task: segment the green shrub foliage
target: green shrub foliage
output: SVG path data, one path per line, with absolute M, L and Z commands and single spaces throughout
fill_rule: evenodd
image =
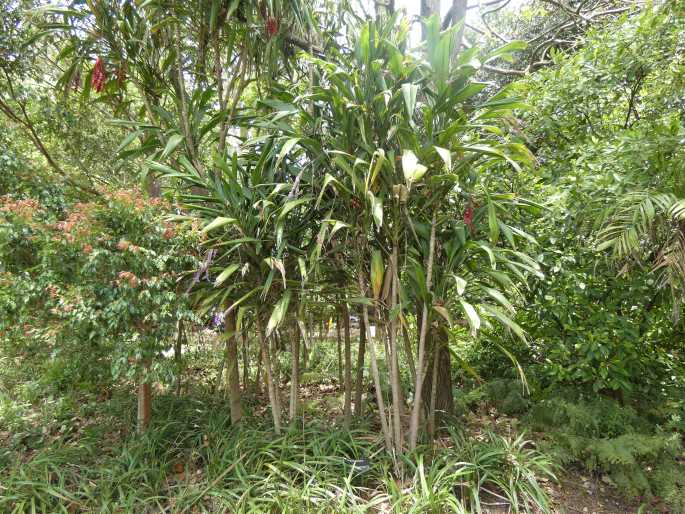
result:
M 571 401 L 558 396 L 537 402 L 528 415 L 533 426 L 549 435 L 548 447 L 563 465 L 578 463 L 588 471 L 606 475 L 612 483 L 628 495 L 665 498 L 669 498 L 673 508 L 681 509 L 685 482 L 685 473 L 680 463 L 682 452 L 681 436 L 676 432 L 663 429 L 648 420 L 645 412 L 640 412 L 630 407 L 620 405 L 614 400 L 600 397 L 590 401 Z
M 197 267 L 191 244 L 198 237 L 162 220 L 170 207 L 160 200 L 148 199 L 128 189 L 104 193 L 100 201 L 70 205 L 60 217 L 35 199 L 4 197 L 0 215 L 0 261 L 2 268 L 0 283 L 0 327 L 3 349 L 15 358 L 18 364 L 25 360 L 38 358 L 49 372 L 45 378 L 57 385 L 74 385 L 81 381 L 107 382 L 110 372 L 116 377 L 135 377 L 143 367 L 148 367 L 162 379 L 162 368 L 155 366 L 157 354 L 168 346 L 180 320 L 195 320 L 187 301 L 184 273 Z

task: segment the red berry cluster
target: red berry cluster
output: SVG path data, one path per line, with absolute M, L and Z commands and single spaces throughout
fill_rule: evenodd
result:
M 104 87 L 107 78 L 102 59 L 98 56 L 94 67 L 92 76 L 91 85 L 97 93 L 101 92 Z
M 278 32 L 278 23 L 277 19 L 273 17 L 269 17 L 266 21 L 265 26 L 266 32 L 269 38 L 273 38 Z

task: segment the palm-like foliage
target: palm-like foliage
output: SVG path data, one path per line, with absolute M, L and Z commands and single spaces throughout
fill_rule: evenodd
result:
M 640 266 L 646 264 L 657 276 L 657 287 L 669 287 L 677 300 L 674 306 L 674 318 L 678 320 L 681 303 L 679 299 L 685 285 L 685 238 L 683 221 L 685 221 L 685 201 L 672 194 L 653 191 L 634 191 L 617 198 L 617 203 L 606 209 L 604 226 L 597 235 L 599 250 L 611 249 L 612 257 L 624 265 L 621 271 L 625 273 L 634 265 Z
M 478 333 L 482 319 L 493 318 L 515 332 L 517 336 L 524 338 L 523 332 L 509 317 L 516 313 L 514 306 L 519 295 L 518 283 L 523 283 L 528 275 L 541 276 L 539 264 L 524 252 L 518 250 L 517 240 L 521 239 L 534 244 L 534 239 L 527 233 L 496 218 L 495 212 L 501 211 L 505 216 L 507 209 L 527 208 L 534 207 L 532 203 L 515 201 L 507 194 L 489 196 L 487 204 L 474 209 L 473 220 L 468 224 L 461 220 L 453 222 L 462 213 L 447 209 L 443 219 L 438 221 L 441 228 L 437 238 L 440 242 L 435 257 L 436 264 L 433 271 L 433 306 L 435 313 L 452 325 L 453 321 L 450 313 L 457 313 L 468 321 L 473 333 Z M 427 235 L 423 226 L 424 237 L 418 236 L 418 241 L 410 252 L 408 274 L 412 291 L 423 298 L 427 296 L 423 265 L 428 253 Z M 497 233 L 508 231 L 505 244 Z M 416 234 L 421 234 L 423 227 L 417 226 Z
M 309 220 L 306 216 L 294 216 L 293 210 L 310 200 L 309 196 L 289 200 L 288 192 L 283 183 L 274 183 L 267 173 L 269 160 L 271 143 L 267 143 L 258 161 L 250 160 L 251 152 L 240 157 L 236 155 L 230 163 L 221 162 L 222 175 L 210 178 L 203 177 L 191 167 L 183 172 L 168 173 L 165 178 L 181 180 L 200 189 L 197 193 L 191 191 L 180 193 L 179 198 L 188 214 L 182 215 L 177 219 L 204 219 L 206 224 L 203 229 L 207 236 L 203 243 L 211 254 L 207 256 L 205 270 L 208 281 L 195 290 L 201 293 L 203 306 L 225 305 L 227 309 L 233 310 L 251 298 L 263 302 L 268 299 L 273 303 L 289 285 L 299 286 L 300 282 L 292 273 L 299 269 L 297 261 L 305 256 L 299 236 Z
M 203 232 L 208 236 L 202 243 L 207 249 L 204 266 L 195 274 L 196 292 L 202 309 L 218 308 L 228 314 L 240 307 L 253 311 L 266 370 L 275 425 L 278 431 L 280 424 L 280 408 L 276 386 L 273 381 L 267 339 L 285 318 L 295 289 L 298 293 L 307 280 L 305 260 L 313 212 L 301 209 L 312 197 L 306 194 L 294 199 L 292 184 L 276 181 L 287 179 L 289 174 L 279 168 L 290 145 L 286 142 L 278 154 L 274 151 L 274 139 L 268 139 L 257 142 L 250 142 L 228 162 L 217 156 L 215 164 L 221 172 L 212 176 L 201 175 L 186 159 L 183 170 L 173 170 L 152 161 L 151 166 L 167 171 L 165 178 L 172 182 L 180 181 L 184 184 L 178 197 L 186 213 L 175 217 L 182 220 L 203 220 Z M 266 330 L 261 327 L 269 314 Z

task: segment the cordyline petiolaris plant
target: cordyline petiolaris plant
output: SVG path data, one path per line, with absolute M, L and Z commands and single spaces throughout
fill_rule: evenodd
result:
M 315 77 L 306 96 L 275 89 L 276 98 L 261 101 L 270 109 L 240 118 L 245 125 L 258 124 L 261 133 L 213 162 L 221 172 L 218 177 L 208 177 L 188 163 L 176 169 L 154 162 L 150 165 L 167 171 L 166 178 L 197 188 L 197 193 L 180 194 L 187 213 L 179 219 L 203 220 L 208 237 L 203 243 L 212 254 L 213 286 L 202 288 L 206 303 L 222 306 L 226 313 L 249 311 L 254 317 L 265 366 L 274 424 L 280 430 L 280 399 L 270 371 L 269 339 L 290 317 L 303 321 L 292 306 L 325 300 L 340 305 L 344 317 L 359 306 L 368 348 L 382 434 L 388 451 L 397 454 L 416 448 L 421 423 L 435 417 L 437 399 L 452 387 L 438 371 L 450 355 L 444 335 L 448 327 L 463 320 L 473 334 L 494 320 L 523 338 L 522 331 L 512 320 L 515 283 L 539 272 L 533 259 L 515 250 L 516 240 L 531 237 L 506 222 L 520 208 L 535 208 L 514 194 L 498 192 L 513 171 L 531 160 L 526 148 L 508 139 L 495 123 L 521 104 L 503 94 L 483 95 L 486 85 L 472 80 L 479 66 L 475 49 L 452 59 L 453 31 L 441 32 L 437 19 L 426 20 L 427 38 L 422 49 L 414 53 L 407 49 L 408 25 L 396 18 L 348 26 L 348 42 L 328 47 L 325 57 L 304 55 Z M 408 391 L 400 382 L 399 355 L 403 350 L 412 370 L 412 387 Z M 417 318 L 416 340 L 410 340 L 407 328 L 412 317 Z M 384 350 L 385 376 L 376 347 L 380 343 Z M 493 56 L 516 50 L 515 44 L 496 51 Z M 386 384 L 390 384 L 390 404 L 386 406 Z M 409 427 L 403 424 L 409 410 Z

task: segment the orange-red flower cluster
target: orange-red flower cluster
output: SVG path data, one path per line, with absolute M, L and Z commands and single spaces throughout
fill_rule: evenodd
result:
M 163 237 L 165 240 L 169 240 L 173 238 L 176 234 L 176 233 L 172 225 L 167 223 L 166 225 L 165 223 L 165 229 L 163 233 Z
M 131 272 L 127 271 L 122 271 L 118 273 L 119 283 L 123 282 L 127 282 L 131 288 L 137 288 L 140 282 L 137 276 Z
M 39 208 L 39 203 L 34 199 L 13 200 L 10 196 L 0 197 L 2 205 L 0 208 L 0 212 L 10 213 L 26 221 L 30 220 Z
M 94 205 L 87 203 L 79 203 L 74 205 L 72 210 L 64 221 L 60 221 L 52 227 L 64 233 L 64 237 L 68 242 L 73 243 L 76 239 L 84 236 L 88 234 L 92 227 L 92 222 L 91 213 Z
M 47 287 L 47 289 L 48 295 L 53 299 L 57 298 L 59 295 L 59 290 L 55 285 L 51 285 Z
M 149 199 L 148 203 L 153 206 L 156 206 L 154 207 L 165 205 L 163 206 L 168 206 L 168 205 L 162 198 L 158 197 L 154 197 L 154 198 Z
M 115 201 L 131 207 L 138 211 L 142 210 L 148 205 L 157 205 L 150 200 L 146 200 L 139 192 L 132 190 L 118 190 L 109 194 L 110 198 Z
M 125 251 L 129 250 L 134 253 L 138 252 L 140 249 L 140 247 L 132 244 L 132 243 L 126 240 L 122 239 L 117 244 L 116 248 L 121 251 Z
M 71 313 L 74 309 L 74 305 L 69 304 L 60 302 L 59 306 L 58 307 L 54 307 L 50 309 L 50 312 L 55 315 L 67 314 Z

